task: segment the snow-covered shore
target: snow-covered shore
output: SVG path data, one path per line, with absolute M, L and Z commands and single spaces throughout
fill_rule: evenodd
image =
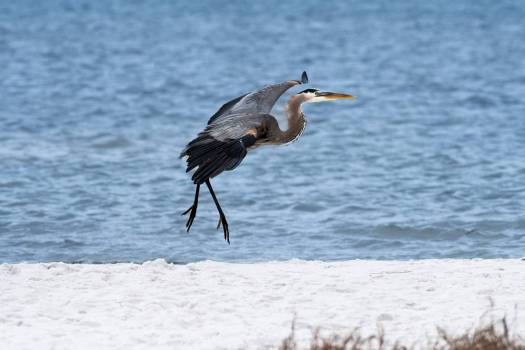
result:
M 359 325 L 364 334 L 376 331 L 378 322 L 382 325 L 389 339 L 402 338 L 405 344 L 434 335 L 437 324 L 453 332 L 460 332 L 479 324 L 480 318 L 490 307 L 490 298 L 495 302 L 489 317 L 507 316 L 521 334 L 525 329 L 525 261 L 514 259 L 491 260 L 352 261 L 340 262 L 295 261 L 243 264 L 206 261 L 184 265 L 173 265 L 160 260 L 139 264 L 105 264 L 101 265 L 50 263 L 34 264 L 0 264 L 0 349 L 213 349 L 262 348 L 269 345 L 277 345 L 289 334 L 291 322 L 295 318 L 299 337 L 307 337 L 315 327 L 320 326 L 327 331 L 347 331 Z

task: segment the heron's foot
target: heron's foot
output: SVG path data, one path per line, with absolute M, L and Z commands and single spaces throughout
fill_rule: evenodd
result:
M 188 213 L 193 207 L 193 205 L 191 206 L 185 211 L 180 215 L 183 216 L 187 214 L 188 214 Z
M 225 215 L 221 213 L 220 216 L 219 221 L 217 225 L 217 230 L 219 229 L 221 225 L 222 225 L 224 233 L 224 238 L 230 245 L 229 236 L 229 229 L 227 221 Z
M 190 213 L 190 215 L 187 221 L 186 226 L 187 232 L 189 232 L 195 218 L 197 209 L 197 206 L 193 205 L 187 209 L 182 215 L 183 216 L 189 213 Z

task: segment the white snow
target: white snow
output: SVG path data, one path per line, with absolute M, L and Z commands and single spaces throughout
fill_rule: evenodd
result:
M 325 332 L 348 331 L 359 325 L 364 335 L 375 331 L 378 323 L 382 324 L 388 339 L 400 338 L 407 343 L 434 335 L 437 325 L 459 332 L 479 324 L 481 319 L 496 318 L 506 315 L 519 333 L 525 331 L 525 261 L 514 259 L 489 260 L 350 261 L 341 262 L 293 261 L 244 264 L 206 261 L 184 265 L 172 265 L 160 260 L 139 264 L 107 264 L 99 265 L 52 263 L 0 265 L 0 349 L 236 349 L 241 348 L 256 349 L 277 345 L 289 334 L 291 323 L 295 317 L 299 338 L 309 337 L 312 330 L 320 325 Z M 491 309 L 490 298 L 495 303 Z

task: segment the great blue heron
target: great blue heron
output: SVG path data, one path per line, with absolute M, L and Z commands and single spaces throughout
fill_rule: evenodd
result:
M 265 145 L 278 145 L 287 144 L 294 141 L 300 137 L 306 125 L 306 119 L 301 110 L 301 104 L 342 99 L 353 99 L 353 95 L 329 92 L 324 92 L 311 88 L 300 92 L 289 99 L 286 109 L 288 124 L 288 129 L 281 130 L 276 119 L 270 113 L 278 98 L 291 87 L 308 82 L 307 73 L 303 72 L 300 80 L 288 80 L 281 83 L 267 86 L 259 90 L 238 97 L 226 103 L 209 119 L 207 127 L 194 139 L 188 143 L 180 155 L 181 158 L 187 157 L 187 166 L 186 173 L 196 169 L 191 178 L 196 186 L 193 205 L 185 211 L 182 215 L 190 214 L 186 224 L 187 231 L 189 232 L 197 212 L 200 186 L 205 182 L 220 215 L 217 230 L 222 225 L 224 233 L 224 239 L 229 243 L 229 230 L 227 220 L 209 180 L 226 170 L 232 170 L 238 166 L 249 151 L 257 147 Z

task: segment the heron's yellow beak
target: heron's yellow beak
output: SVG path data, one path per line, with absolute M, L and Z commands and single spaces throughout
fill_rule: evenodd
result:
M 352 95 L 340 93 L 326 92 L 319 92 L 317 95 L 325 100 L 329 100 L 346 99 L 355 99 L 356 97 Z

